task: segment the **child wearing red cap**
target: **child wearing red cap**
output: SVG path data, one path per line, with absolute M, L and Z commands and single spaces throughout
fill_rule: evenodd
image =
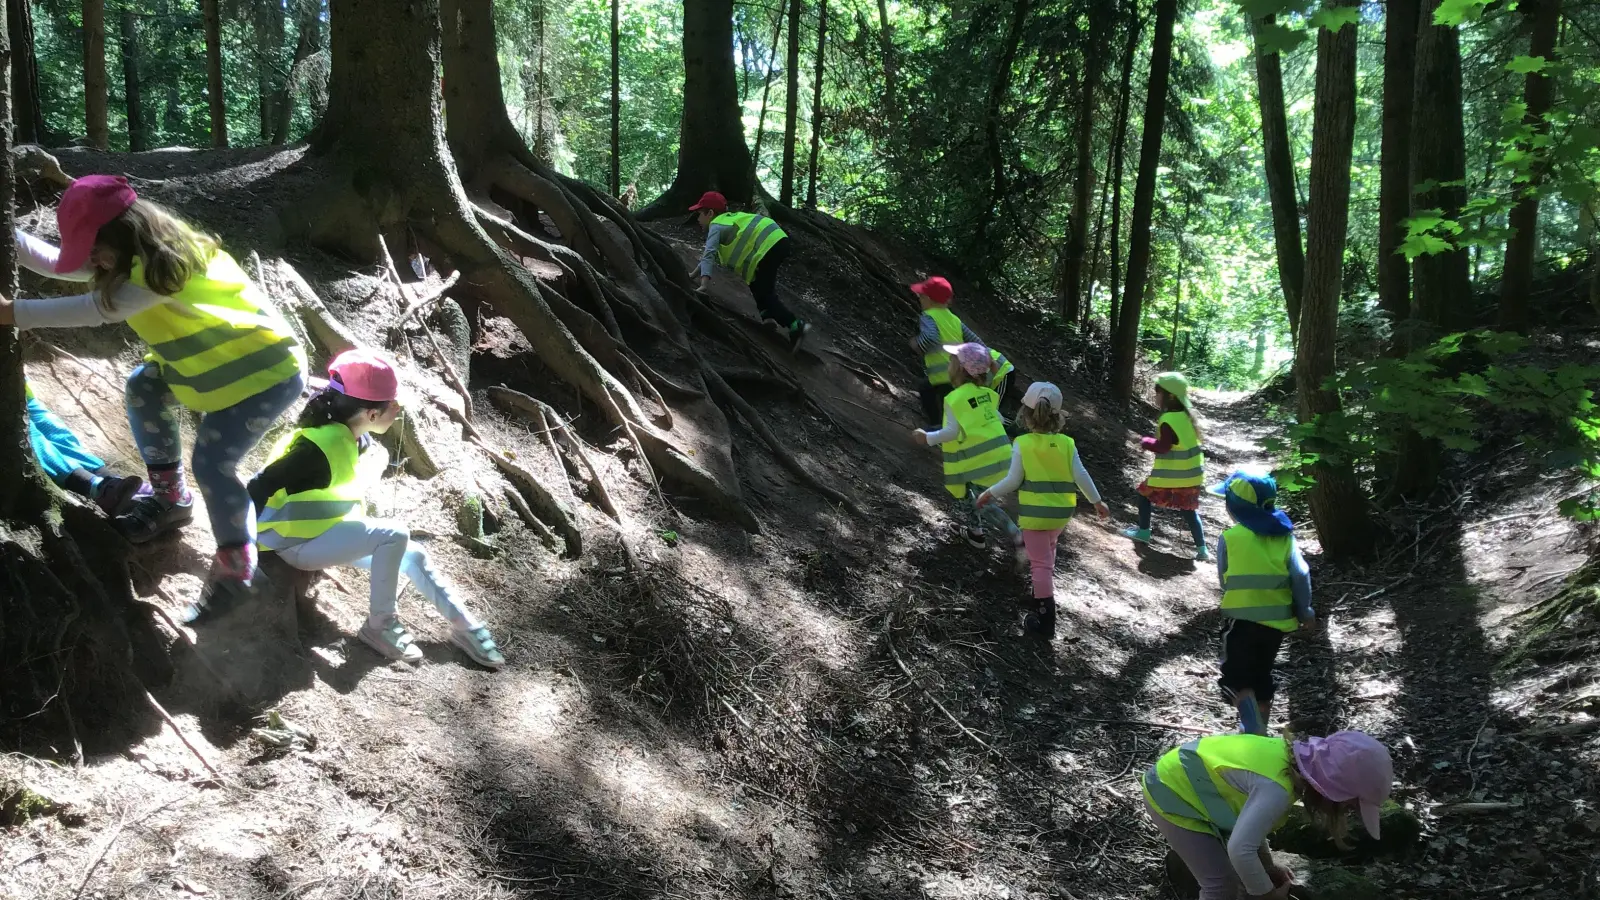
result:
M 1386 746 L 1359 731 L 1341 731 L 1324 738 L 1291 739 L 1244 734 L 1226 734 L 1200 738 L 1166 753 L 1140 777 L 1147 809 L 1154 824 L 1200 885 L 1199 900 L 1234 900 L 1241 896 L 1286 900 L 1294 875 L 1273 861 L 1267 836 L 1283 823 L 1296 800 L 1304 806 L 1314 825 L 1341 846 L 1348 831 L 1347 813 L 1356 810 L 1365 830 L 1375 839 L 1379 836 L 1381 807 L 1393 789 L 1393 761 Z
M 948 309 L 954 293 L 948 279 L 933 276 L 909 287 L 917 294 L 923 311 L 918 322 L 918 333 L 909 340 L 912 349 L 923 353 L 923 368 L 925 379 L 919 390 L 924 422 L 928 428 L 939 428 L 944 400 L 952 389 L 950 374 L 950 356 L 944 347 L 964 343 L 983 344 L 981 338 Z M 990 348 L 988 352 L 991 360 L 991 385 L 1000 403 L 1005 400 L 1013 365 L 999 352 Z
M 966 540 L 972 547 L 985 548 L 988 540 L 985 522 L 1004 533 L 1020 562 L 1025 561 L 1021 532 L 999 505 L 978 506 L 974 489 L 994 485 L 1007 472 L 1011 455 L 1011 443 L 999 414 L 997 394 L 990 388 L 992 374 L 989 350 L 978 343 L 945 346 L 952 389 L 945 397 L 943 426 L 937 430 L 921 429 L 913 431 L 912 438 L 918 445 L 943 447 L 944 483 L 964 518 Z
M 202 414 L 193 449 L 194 475 L 206 504 L 217 548 L 205 592 L 246 593 L 256 570 L 255 523 L 247 492 L 236 471 L 239 462 L 304 390 L 304 353 L 271 302 L 214 239 L 153 202 L 140 199 L 122 177 L 90 176 L 78 179 L 64 192 L 56 214 L 62 238 L 61 249 L 18 231 L 20 264 L 43 275 L 92 284 L 92 292 L 76 296 L 0 301 L 0 323 L 25 329 L 86 326 L 125 321 L 148 346 L 148 354 L 126 382 L 127 411 L 135 443 L 147 466 L 152 493 L 115 521 L 120 533 L 138 544 L 188 524 L 193 518 L 192 496 L 183 471 L 178 412 L 180 405 Z
M 506 662 L 485 625 L 456 599 L 448 583 L 435 571 L 424 549 L 412 543 L 405 524 L 366 518 L 365 495 L 387 469 L 388 453 L 370 437 L 387 432 L 399 415 L 397 374 L 387 361 L 362 349 L 343 352 L 329 364 L 329 388 L 313 396 L 301 413 L 295 430 L 280 442 L 267 466 L 247 486 L 260 523 L 259 544 L 295 568 L 313 572 L 336 565 L 352 565 L 370 571 L 369 615 L 357 637 L 387 658 L 414 663 L 422 660 L 422 652 L 396 613 L 402 573 L 451 625 L 451 639 L 479 664 L 497 670 Z
M 773 321 L 786 332 L 791 352 L 797 352 L 811 327 L 784 306 L 777 294 L 777 271 L 790 254 L 790 245 L 785 233 L 772 219 L 755 213 L 731 213 L 727 211 L 727 201 L 718 191 L 708 191 L 689 210 L 697 213 L 698 224 L 708 232 L 700 263 L 691 275 L 698 277 L 701 290 L 709 285 L 714 266 L 718 263 L 735 271 L 749 286 L 762 321 Z

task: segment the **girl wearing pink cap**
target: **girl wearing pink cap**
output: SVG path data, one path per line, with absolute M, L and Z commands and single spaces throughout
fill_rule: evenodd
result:
M 255 523 L 247 492 L 236 471 L 238 462 L 258 444 L 267 429 L 300 395 L 304 387 L 304 354 L 276 309 L 216 240 L 152 202 L 140 200 L 124 178 L 90 175 L 76 180 L 64 193 L 57 210 L 61 249 L 18 231 L 19 263 L 39 274 L 93 285 L 90 294 L 0 302 L 0 324 L 24 328 L 89 326 L 125 321 L 148 346 L 148 353 L 126 382 L 127 413 L 136 445 L 147 467 L 152 493 L 116 519 L 117 528 L 130 542 L 141 543 L 188 524 L 193 519 L 193 499 L 184 474 L 178 412 L 180 405 L 202 414 L 192 455 L 195 479 L 204 497 L 217 548 L 201 605 L 223 592 L 235 600 L 245 596 L 256 568 Z
M 405 524 L 366 518 L 365 495 L 388 467 L 388 453 L 369 436 L 387 432 L 399 415 L 397 374 L 389 363 L 368 351 L 352 350 L 339 355 L 329 366 L 329 386 L 306 403 L 294 430 L 280 442 L 266 468 L 249 483 L 248 489 L 260 522 L 259 544 L 295 568 L 313 572 L 336 565 L 351 565 L 371 571 L 369 614 L 357 637 L 387 658 L 416 663 L 423 655 L 396 613 L 402 572 L 450 624 L 452 640 L 480 665 L 498 670 L 505 662 L 487 628 L 455 598 L 449 585 L 435 572 L 424 549 L 412 543 Z
M 1390 794 L 1394 769 L 1388 750 L 1375 739 L 1359 731 L 1341 731 L 1325 738 L 1292 739 L 1245 734 L 1227 734 L 1201 738 L 1167 752 L 1141 776 L 1144 796 L 1152 821 L 1200 884 L 1200 900 L 1235 900 L 1241 892 L 1252 897 L 1287 898 L 1293 875 L 1273 861 L 1266 837 L 1284 821 L 1295 800 L 1303 804 L 1313 823 L 1341 846 L 1348 831 L 1347 812 L 1357 811 L 1367 833 L 1378 838 L 1381 807 Z
M 914 441 L 925 446 L 942 446 L 944 453 L 944 483 L 965 518 L 965 538 L 972 547 L 983 548 L 989 545 L 985 522 L 1001 531 L 1021 562 L 1026 561 L 1021 532 L 1000 507 L 992 504 L 981 508 L 976 503 L 977 490 L 997 483 L 1007 472 L 1011 455 L 1011 443 L 1000 415 L 998 395 L 991 389 L 992 365 L 989 350 L 976 342 L 944 347 L 949 356 L 948 371 L 953 389 L 945 396 L 943 426 L 938 429 L 918 429 L 911 434 Z

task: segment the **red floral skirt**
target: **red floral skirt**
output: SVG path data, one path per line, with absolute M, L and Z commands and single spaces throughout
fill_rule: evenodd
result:
M 1199 509 L 1201 487 L 1168 488 L 1150 487 L 1147 480 L 1138 486 L 1137 491 L 1155 506 L 1163 508 L 1185 511 L 1192 511 Z

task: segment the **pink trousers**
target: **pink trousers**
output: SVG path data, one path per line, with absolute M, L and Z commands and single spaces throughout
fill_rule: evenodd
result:
M 1053 578 L 1058 540 L 1063 528 L 1057 528 L 1048 530 L 1023 530 L 1022 535 L 1024 546 L 1029 559 L 1033 591 L 1033 596 L 1037 599 L 1045 599 L 1054 597 L 1054 587 Z

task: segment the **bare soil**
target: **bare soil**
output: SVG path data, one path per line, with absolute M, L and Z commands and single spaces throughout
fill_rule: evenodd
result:
M 1138 552 L 1123 538 L 1148 460 L 1135 444 L 1152 410 L 1116 408 L 1098 389 L 1099 349 L 1044 329 L 1038 316 L 957 282 L 958 313 L 1019 365 L 1018 380 L 1053 379 L 1065 390 L 1083 459 L 1115 511 L 1109 525 L 1084 515 L 1067 529 L 1056 575 L 1061 637 L 1050 645 L 1023 637 L 1017 625 L 1029 588 L 1006 551 L 977 552 L 956 538 L 935 454 L 907 440 L 917 421 L 912 307 L 885 308 L 848 264 L 802 238 L 781 279 L 784 299 L 819 329 L 789 366 L 816 406 L 776 389 L 760 397 L 762 413 L 809 470 L 862 507 L 854 516 L 803 486 L 737 424 L 732 455 L 762 531 L 752 535 L 647 482 L 622 441 L 574 396 L 550 385 L 508 322 L 477 316 L 472 378 L 479 428 L 569 495 L 585 528 L 585 555 L 556 557 L 500 502 L 499 477 L 481 453 L 462 453 L 456 479 L 389 478 L 380 504 L 413 527 L 502 643 L 510 665 L 496 674 L 477 669 L 447 642 L 445 626 L 409 591 L 400 607 L 428 656 L 418 669 L 385 663 L 352 637 L 365 613 L 365 577 L 349 568 L 320 583 L 289 658 L 229 660 L 228 676 L 276 687 L 248 705 L 147 674 L 152 691 L 223 779 L 219 784 L 150 709 L 77 711 L 87 762 L 73 769 L 56 706 L 4 727 L 0 771 L 64 806 L 0 831 L 0 897 L 452 898 L 555 897 L 1123 898 L 1165 896 L 1160 845 L 1143 814 L 1136 777 L 1159 753 L 1194 734 L 1235 725 L 1214 689 L 1218 591 L 1215 567 L 1194 562 L 1186 530 L 1158 512 L 1156 545 Z M 1600 743 L 1560 661 L 1497 667 L 1521 611 L 1556 592 L 1586 557 L 1586 537 L 1554 514 L 1537 478 L 1490 463 L 1462 482 L 1454 505 L 1391 522 L 1384 560 L 1361 567 L 1322 566 L 1310 527 L 1301 527 L 1328 629 L 1287 649 L 1283 717 L 1303 731 L 1367 728 L 1396 750 L 1400 801 L 1424 819 L 1422 843 L 1396 857 L 1350 863 L 1397 897 L 1599 897 Z M 317 164 L 300 150 L 63 155 L 67 172 L 115 171 L 218 232 L 235 256 L 286 255 L 360 336 L 377 344 L 398 307 L 361 289 L 374 275 L 304 248 L 277 248 L 274 211 L 300 202 Z M 121 412 L 120 382 L 138 352 L 125 328 L 31 335 L 28 372 L 41 397 L 119 470 L 138 470 Z M 568 481 L 540 435 L 497 412 L 484 390 L 499 383 L 541 397 L 577 423 L 625 516 L 619 529 Z M 140 600 L 163 608 L 196 592 L 212 547 L 202 524 L 177 539 L 128 552 Z M 1265 458 L 1259 440 L 1275 429 L 1270 410 L 1252 398 L 1201 396 L 1212 475 Z M 495 559 L 478 559 L 453 540 L 457 498 L 445 484 L 477 483 L 502 521 Z M 314 748 L 272 748 L 249 735 L 267 707 L 315 735 Z M 742 314 L 748 334 L 777 347 L 781 337 L 758 323 L 743 285 L 719 276 L 714 301 Z M 907 283 L 937 270 L 937 262 L 880 242 L 882 261 Z M 175 660 L 146 671 L 181 670 L 189 650 L 166 631 L 169 644 L 144 650 Z M 687 268 L 698 252 L 692 228 L 669 225 Z M 1450 803 L 1509 803 L 1491 813 L 1463 814 Z M 1207 532 L 1225 527 L 1220 503 L 1206 505 Z M 710 358 L 737 367 L 733 348 L 707 346 Z M 843 366 L 876 371 L 887 389 Z M 630 571 L 621 541 L 643 562 Z

